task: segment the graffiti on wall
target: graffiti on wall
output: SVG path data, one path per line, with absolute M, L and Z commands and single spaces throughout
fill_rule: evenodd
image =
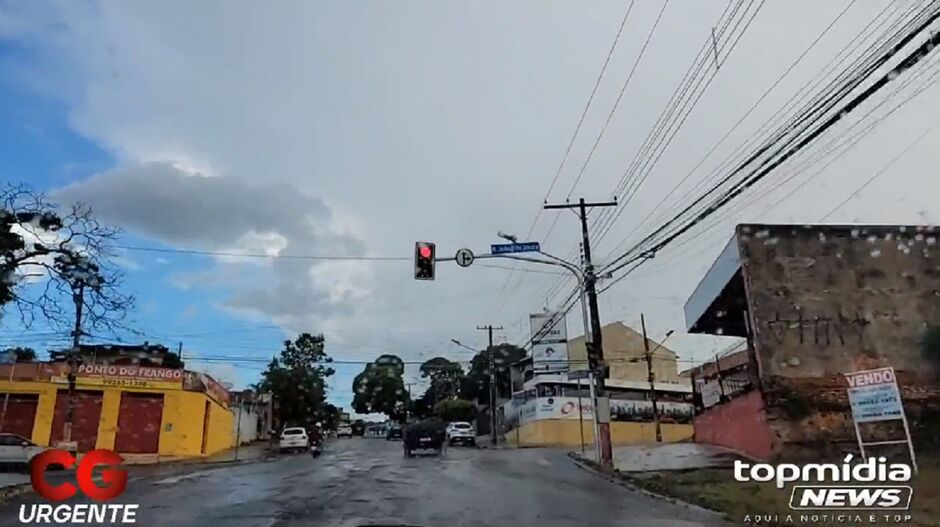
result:
M 865 333 L 871 321 L 856 313 L 852 316 L 845 315 L 840 311 L 833 315 L 815 315 L 809 314 L 797 309 L 793 314 L 783 316 L 777 311 L 774 318 L 765 323 L 773 339 L 779 344 L 789 341 L 797 341 L 801 344 L 813 344 L 819 346 L 841 345 L 861 343 L 864 339 Z

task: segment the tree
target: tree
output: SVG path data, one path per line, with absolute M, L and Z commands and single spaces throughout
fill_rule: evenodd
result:
M 81 328 L 108 330 L 120 327 L 134 301 L 133 297 L 123 294 L 120 290 L 122 276 L 114 264 L 109 247 L 118 239 L 120 229 L 100 224 L 88 206 L 78 203 L 63 211 L 41 194 L 36 193 L 21 185 L 8 185 L 0 190 L 0 306 L 15 305 L 24 326 L 30 327 L 38 316 L 55 328 L 73 328 L 81 311 Z
M 435 357 L 424 362 L 420 367 L 420 371 L 423 378 L 429 379 L 429 387 L 425 395 L 430 394 L 430 403 L 432 407 L 438 402 L 458 395 L 464 380 L 464 373 L 462 368 L 459 364 L 442 357 Z
M 373 362 L 366 365 L 363 371 L 354 378 L 352 387 L 354 394 L 352 405 L 353 409 L 360 414 L 381 413 L 393 420 L 403 421 L 410 402 L 403 382 L 404 364 L 399 357 L 392 355 L 381 355 Z
M 260 380 L 253 388 L 259 392 L 271 392 L 277 401 L 277 415 L 279 423 L 283 426 L 308 426 L 332 417 L 331 410 L 327 407 L 326 398 L 327 378 L 335 373 L 327 364 L 333 361 L 325 352 L 325 341 L 323 335 L 313 335 L 303 332 L 294 341 L 286 340 L 279 358 L 272 359 Z M 338 411 L 334 407 L 332 413 Z
M 185 365 L 176 352 L 166 352 L 162 361 L 162 366 L 164 367 L 176 369 L 184 369 Z
M 509 371 L 509 366 L 525 357 L 525 350 L 512 344 L 504 343 L 479 352 L 472 358 L 470 367 L 461 386 L 460 397 L 483 404 L 488 404 L 489 400 L 490 380 L 490 355 L 491 351 L 497 370 L 497 388 L 500 395 L 507 397 L 511 394 L 512 389 Z
M 11 347 L 13 348 L 8 348 L 2 352 L 0 354 L 15 353 L 16 358 L 16 362 L 31 362 L 36 360 L 37 356 L 36 352 L 32 348 L 24 347 Z
M 472 401 L 461 399 L 443 400 L 434 406 L 434 413 L 437 417 L 446 422 L 463 421 L 469 422 L 476 418 L 477 413 L 476 406 Z

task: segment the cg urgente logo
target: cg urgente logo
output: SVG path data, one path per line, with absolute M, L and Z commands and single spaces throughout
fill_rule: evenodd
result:
M 52 502 L 60 502 L 74 497 L 80 489 L 83 495 L 96 502 L 108 501 L 118 497 L 126 490 L 128 476 L 126 470 L 118 468 L 124 461 L 121 456 L 110 450 L 99 449 L 84 454 L 79 462 L 71 452 L 63 450 L 47 450 L 32 459 L 30 473 L 32 487 L 38 495 Z M 19 521 L 27 524 L 60 523 L 136 523 L 137 504 L 92 503 L 56 504 L 24 504 L 20 506 Z M 54 485 L 47 480 L 47 469 L 53 466 L 60 466 L 66 469 L 75 467 L 75 484 L 67 481 Z M 103 467 L 100 473 L 101 485 L 94 479 L 94 470 L 99 467 Z

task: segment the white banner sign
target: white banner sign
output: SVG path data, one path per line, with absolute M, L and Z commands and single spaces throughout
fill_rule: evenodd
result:
M 562 372 L 568 369 L 568 356 L 566 322 L 563 314 L 553 313 L 530 314 L 530 328 L 533 346 L 532 347 L 533 368 L 535 372 Z
M 534 420 L 547 419 L 579 419 L 579 399 L 575 397 L 540 397 L 526 401 L 519 406 L 518 416 L 523 424 Z M 624 400 L 610 399 L 610 410 L 612 419 L 620 421 L 633 421 L 652 420 L 652 402 L 645 400 Z M 668 417 L 680 422 L 690 421 L 694 413 L 694 407 L 691 403 L 657 402 L 657 409 L 661 417 Z M 580 413 L 583 418 L 589 420 L 593 418 L 593 409 L 589 398 L 585 397 L 580 399 Z
M 706 380 L 697 380 L 697 389 L 701 396 L 702 404 L 706 408 L 716 405 L 720 402 L 721 394 L 721 388 L 719 382 L 716 380 L 704 381 Z
M 899 391 L 893 368 L 887 367 L 878 369 L 844 374 L 849 385 L 848 396 L 854 419 L 858 423 L 903 419 L 903 410 Z

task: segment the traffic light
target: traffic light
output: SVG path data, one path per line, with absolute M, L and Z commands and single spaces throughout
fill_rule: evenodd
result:
M 435 275 L 435 244 L 430 242 L 416 242 L 415 247 L 415 272 L 414 277 L 418 280 L 433 280 Z

